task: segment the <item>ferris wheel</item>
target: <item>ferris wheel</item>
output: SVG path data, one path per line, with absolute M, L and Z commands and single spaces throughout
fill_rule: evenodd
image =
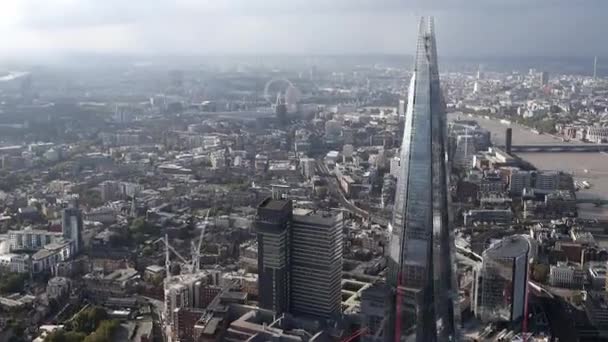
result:
M 297 101 L 299 97 L 299 92 L 292 82 L 285 78 L 274 78 L 266 83 L 264 90 L 264 99 L 271 104 L 275 104 L 277 95 L 285 97 L 286 102 Z

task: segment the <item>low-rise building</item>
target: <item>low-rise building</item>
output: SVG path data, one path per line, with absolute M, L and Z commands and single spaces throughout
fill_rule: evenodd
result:
M 151 265 L 146 267 L 144 274 L 144 278 L 146 281 L 150 281 L 155 282 L 164 279 L 165 275 L 165 268 L 161 266 L 155 265 Z
M 607 274 L 608 270 L 608 266 L 606 262 L 589 262 L 586 264 L 587 270 L 587 278 L 590 285 L 592 289 L 600 291 L 606 289 Z
M 549 278 L 549 282 L 551 286 L 569 288 L 575 289 L 582 288 L 585 278 L 585 271 L 578 266 L 564 262 L 558 262 L 557 265 L 551 265 L 550 269 Z
M 513 216 L 513 212 L 509 209 L 475 209 L 464 212 L 464 225 L 470 225 L 477 222 L 488 223 L 504 224 L 508 224 L 512 222 Z
M 37 250 L 41 249 L 46 245 L 59 240 L 63 238 L 63 233 L 36 229 L 27 228 L 22 230 L 12 230 L 8 232 L 10 247 L 10 251 L 21 250 Z
M 138 272 L 135 269 L 129 268 L 117 270 L 107 275 L 98 270 L 85 275 L 83 278 L 85 284 L 87 297 L 88 297 L 95 302 L 103 302 L 110 298 L 124 298 L 130 296 L 134 291 L 134 286 L 139 278 Z
M 54 272 L 59 264 L 72 258 L 73 254 L 73 245 L 72 241 L 62 239 L 46 245 L 31 256 L 32 270 L 34 273 L 38 273 L 50 271 Z
M 61 277 L 54 277 L 49 280 L 46 289 L 47 295 L 50 300 L 60 301 L 64 298 L 68 296 L 70 291 L 71 285 L 71 281 L 69 278 Z
M 608 329 L 608 293 L 603 291 L 588 291 L 584 303 L 585 311 L 590 322 L 593 326 L 599 329 L 603 330 Z
M 220 280 L 220 285 L 225 286 L 229 284 L 233 284 L 235 288 L 237 288 L 246 293 L 257 298 L 258 294 L 258 275 L 254 273 L 236 272 L 231 272 L 229 273 L 224 273 Z

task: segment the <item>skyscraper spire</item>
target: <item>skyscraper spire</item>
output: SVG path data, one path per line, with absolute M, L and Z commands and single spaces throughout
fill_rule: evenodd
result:
M 394 300 L 388 301 L 395 304 L 388 308 L 388 318 L 384 333 L 387 341 L 392 342 L 414 337 L 416 341 L 445 341 L 455 336 L 454 312 L 454 280 L 451 247 L 453 243 L 449 228 L 448 170 L 446 162 L 447 140 L 445 105 L 440 87 L 433 17 L 420 20 L 413 74 L 410 85 L 401 154 L 401 167 L 399 171 L 393 219 L 389 226 L 390 236 L 388 255 L 389 273 L 386 281 L 393 290 Z

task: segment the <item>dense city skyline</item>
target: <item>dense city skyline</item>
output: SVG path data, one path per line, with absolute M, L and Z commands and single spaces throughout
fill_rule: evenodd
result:
M 596 0 L 281 0 L 13 0 L 0 5 L 0 195 L 0 342 L 271 342 L 476 342 L 608 341 L 608 79 L 605 14 L 608 2 Z

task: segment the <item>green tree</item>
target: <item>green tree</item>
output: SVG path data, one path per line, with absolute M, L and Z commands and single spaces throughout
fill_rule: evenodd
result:
M 535 263 L 532 266 L 532 274 L 531 276 L 534 281 L 541 283 L 545 283 L 547 280 L 549 273 L 549 266 L 545 264 Z
M 581 292 L 578 292 L 573 295 L 572 294 L 571 300 L 574 305 L 579 306 L 582 304 L 583 304 L 583 296 Z
M 87 334 L 77 332 L 61 330 L 58 330 L 48 335 L 43 342 L 82 342 L 85 338 Z
M 22 274 L 12 273 L 7 273 L 3 274 L 0 274 L 0 293 L 11 293 L 20 292 L 24 289 L 26 278 L 26 276 Z
M 99 307 L 90 307 L 81 312 L 74 317 L 71 322 L 71 328 L 76 332 L 81 332 L 87 334 L 89 334 L 95 330 L 103 320 L 107 319 L 107 314 L 105 310 Z
M 135 219 L 130 223 L 129 230 L 131 234 L 150 234 L 154 233 L 154 225 L 153 225 L 146 221 L 144 217 L 140 217 Z
M 8 326 L 12 331 L 13 335 L 9 340 L 9 342 L 26 342 L 25 331 L 26 328 L 22 321 L 10 321 L 8 325 Z
M 84 339 L 84 342 L 102 342 L 111 341 L 114 334 L 120 325 L 118 321 L 114 320 L 104 320 L 95 331 Z
M 103 205 L 103 200 L 102 200 L 100 192 L 96 190 L 92 189 L 88 189 L 80 195 L 81 201 L 91 206 L 95 207 Z

